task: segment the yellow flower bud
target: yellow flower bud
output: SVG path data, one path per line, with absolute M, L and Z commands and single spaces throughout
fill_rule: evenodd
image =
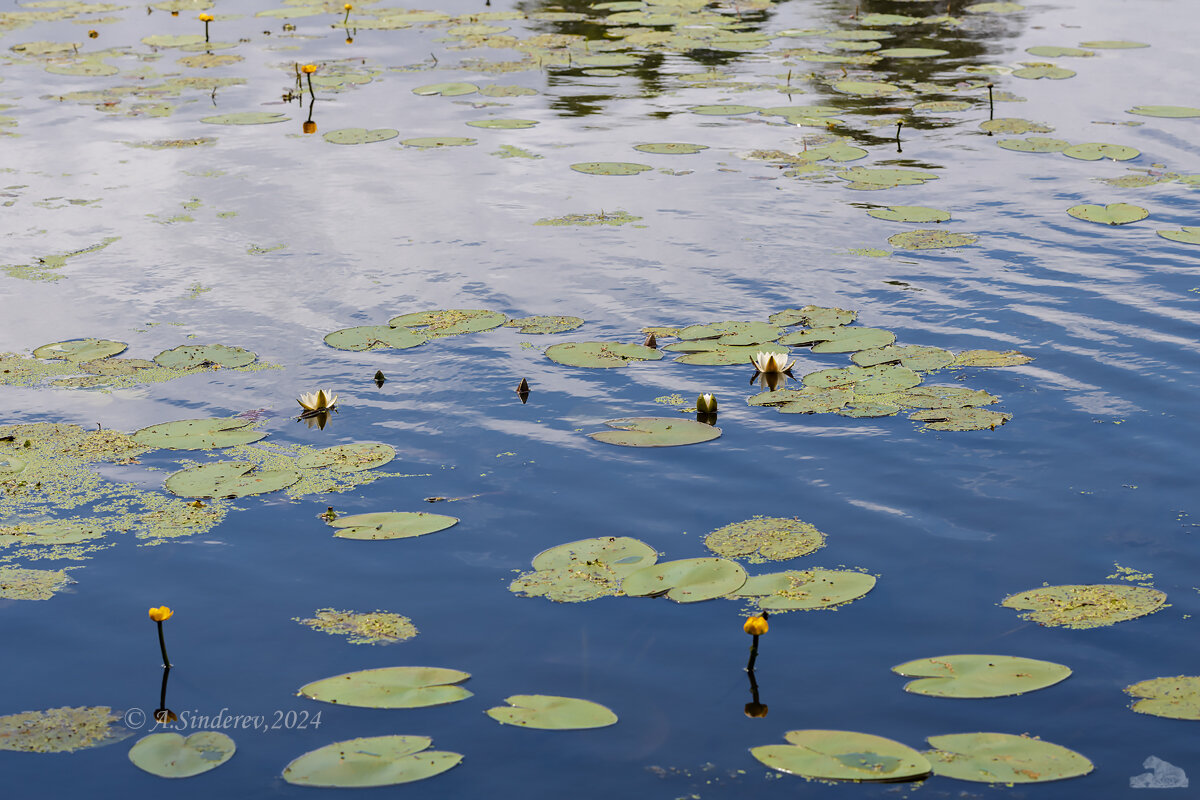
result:
M 149 608 L 149 616 L 154 622 L 161 622 L 167 620 L 173 615 L 173 611 L 169 607 L 164 606 L 156 608 Z
M 305 74 L 311 74 L 316 72 L 318 68 L 316 64 L 306 64 L 301 67 L 301 71 Z
M 88 36 L 93 39 L 98 38 L 99 34 L 97 30 L 92 29 L 88 31 Z
M 313 134 L 317 132 L 317 125 L 315 121 L 305 121 L 302 125 L 302 130 L 304 134 Z
M 214 20 L 214 18 L 212 15 L 205 13 L 201 13 L 198 17 L 199 20 L 203 22 L 210 22 Z
M 767 716 L 768 712 L 768 705 L 756 702 L 751 702 L 744 705 L 744 715 L 751 718 L 762 718 Z
M 743 628 L 746 633 L 755 636 L 766 634 L 768 631 L 768 620 L 761 616 L 752 616 L 746 619 Z
M 343 7 L 345 11 L 349 12 L 353 9 L 353 5 L 350 3 L 345 3 Z
M 718 404 L 714 395 L 710 393 L 700 394 L 697 400 L 696 408 L 699 413 L 716 413 L 718 409 Z

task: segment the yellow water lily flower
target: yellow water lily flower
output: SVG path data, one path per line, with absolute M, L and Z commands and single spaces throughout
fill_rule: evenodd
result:
M 762 616 L 752 616 L 747 618 L 743 626 L 746 633 L 755 636 L 762 635 L 768 633 L 768 623 L 766 618 Z
M 345 3 L 343 7 L 344 10 L 348 12 L 352 10 L 354 6 L 350 3 Z
M 169 607 L 164 606 L 156 608 L 149 608 L 149 617 L 156 622 L 162 622 L 168 619 L 173 615 L 173 611 Z
M 318 68 L 316 64 L 306 64 L 301 67 L 301 71 L 305 74 L 311 75 L 311 74 L 316 72 Z
M 700 394 L 697 400 L 696 408 L 699 413 L 716 413 L 718 409 L 718 404 L 714 395 L 710 393 Z
M 787 354 L 781 353 L 770 353 L 759 351 L 751 360 L 757 371 L 764 374 L 775 373 L 781 373 L 789 371 L 795 364 L 794 360 L 789 362 Z
M 201 13 L 198 17 L 199 20 L 207 23 L 212 21 L 215 19 L 212 15 L 205 13 Z
M 307 413 L 317 413 L 331 409 L 335 407 L 338 399 L 337 395 L 322 389 L 314 393 L 304 393 L 298 398 L 298 402 Z

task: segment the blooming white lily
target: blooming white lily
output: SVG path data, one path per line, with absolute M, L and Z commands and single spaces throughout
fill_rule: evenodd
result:
M 759 351 L 751 360 L 757 371 L 764 374 L 788 372 L 795 364 L 794 360 L 789 362 L 787 354 L 781 353 L 770 353 Z
M 322 411 L 326 411 L 335 407 L 338 399 L 337 395 L 331 393 L 322 389 L 314 393 L 302 393 L 298 401 L 306 413 L 318 413 Z

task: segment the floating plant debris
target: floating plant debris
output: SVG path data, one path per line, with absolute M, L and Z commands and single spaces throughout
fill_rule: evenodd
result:
M 164 778 L 186 778 L 205 773 L 222 765 L 232 758 L 236 750 L 236 745 L 230 737 L 218 731 L 200 731 L 185 738 L 177 733 L 156 733 L 145 736 L 133 745 L 128 755 L 130 761 L 145 772 Z
M 1020 736 L 1001 733 L 963 733 L 928 737 L 929 744 L 935 749 L 925 752 L 935 775 L 976 782 L 1010 785 L 1047 782 L 1086 775 L 1094 769 L 1091 762 L 1080 754 L 1061 746 L 1025 735 Z
M 92 707 L 65 707 L 36 711 L 27 711 L 0 717 L 0 750 L 19 751 L 38 753 L 66 753 L 113 743 L 129 737 L 133 732 L 121 726 L 122 715 L 105 706 Z
M 904 690 L 912 693 L 932 696 L 962 698 L 985 698 L 1011 696 L 1044 688 L 1059 683 L 1071 675 L 1071 668 L 1051 662 L 1014 656 L 965 654 L 941 656 L 919 659 L 897 665 L 891 669 L 901 676 L 916 678 L 905 685 Z
M 383 611 L 365 612 L 342 611 L 330 608 L 316 610 L 314 618 L 293 618 L 293 620 L 312 629 L 333 635 L 345 636 L 350 644 L 389 644 L 404 641 L 415 637 L 419 632 L 410 619 L 401 615 Z
M 294 785 L 335 788 L 353 788 L 387 786 L 415 782 L 446 772 L 461 763 L 463 756 L 454 752 L 429 750 L 433 740 L 428 736 L 388 735 L 339 741 L 301 755 L 287 765 L 283 773 L 284 780 Z
M 543 695 L 514 695 L 504 699 L 508 705 L 487 709 L 488 716 L 500 723 L 513 726 L 549 730 L 579 730 L 605 727 L 615 724 L 618 720 L 617 715 L 604 706 L 594 702 L 577 698 Z
M 453 669 L 430 667 L 386 667 L 349 673 L 313 682 L 301 687 L 299 694 L 314 700 L 346 706 L 370 708 L 417 708 L 455 703 L 473 695 L 459 684 L 471 677 L 469 673 Z

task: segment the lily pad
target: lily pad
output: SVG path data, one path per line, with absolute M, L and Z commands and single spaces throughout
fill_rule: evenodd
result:
M 622 591 L 629 596 L 665 596 L 676 602 L 685 603 L 697 602 L 721 597 L 736 591 L 745 583 L 747 576 L 743 567 L 736 562 L 722 558 L 694 558 L 665 562 L 645 567 L 626 576 L 622 582 Z
M 703 105 L 690 107 L 688 110 L 696 114 L 714 116 L 736 116 L 760 112 L 762 108 L 755 106 L 728 104 L 723 105 Z
M 584 602 L 621 594 L 621 579 L 611 567 L 602 561 L 580 563 L 569 567 L 557 567 L 524 572 L 510 583 L 509 591 L 525 597 L 544 597 L 555 602 Z
M 550 334 L 564 332 L 576 329 L 584 324 L 585 320 L 581 318 L 572 316 L 547 316 L 543 315 L 512 319 L 503 324 L 507 327 L 517 327 L 521 334 L 529 335 Z
M 788 348 L 780 345 L 770 344 L 746 345 L 737 346 L 720 344 L 703 341 L 701 342 L 682 342 L 671 345 L 664 349 L 690 351 L 676 359 L 676 363 L 684 364 L 716 366 L 742 365 L 750 363 L 758 352 L 786 355 L 790 352 Z
M 444 82 L 425 85 L 413 89 L 411 93 L 421 96 L 461 96 L 475 93 L 480 90 L 477 85 L 465 82 Z
M 908 169 L 873 168 L 861 167 L 852 167 L 835 172 L 836 176 L 850 182 L 850 186 L 856 188 L 888 188 L 903 185 L 920 185 L 927 181 L 938 179 L 938 175 L 932 172 Z
M 33 350 L 33 357 L 50 360 L 64 360 L 76 363 L 108 358 L 124 352 L 128 347 L 126 343 L 109 340 L 89 338 L 54 343 L 43 345 Z
M 1096 55 L 1093 51 L 1074 47 L 1064 46 L 1035 46 L 1026 48 L 1026 52 L 1032 55 L 1044 58 L 1075 57 L 1092 57 Z
M 507 118 L 503 119 L 498 118 L 494 119 L 474 120 L 466 123 L 469 126 L 484 129 L 513 130 L 534 128 L 539 123 L 535 120 L 512 118 Z
M 154 361 L 161 366 L 173 369 L 184 370 L 202 368 L 234 368 L 246 366 L 254 362 L 258 358 L 254 353 L 239 347 L 214 344 L 212 345 L 184 345 L 163 351 L 154 357 Z
M 1013 656 L 967 654 L 941 656 L 910 661 L 894 666 L 891 670 L 902 676 L 917 678 L 904 686 L 905 691 L 929 696 L 963 698 L 986 698 L 1016 695 L 1044 688 L 1061 682 L 1072 674 L 1070 668 L 1057 663 Z
M 1137 157 L 1142 154 L 1137 149 L 1126 146 L 1095 142 L 1070 145 L 1061 152 L 1069 157 L 1081 160 L 1094 161 L 1105 159 L 1110 159 L 1116 161 L 1126 161 Z
M 363 442 L 324 448 L 301 456 L 296 462 L 296 467 L 301 469 L 322 468 L 330 468 L 337 472 L 349 473 L 362 471 L 374 468 L 390 462 L 395 456 L 395 450 L 391 445 L 375 442 Z
M 936 57 L 947 55 L 949 51 L 933 48 L 907 47 L 900 47 L 898 48 L 889 48 L 876 51 L 876 55 L 893 58 L 925 58 Z
M 918 411 L 908 416 L 910 420 L 924 422 L 926 429 L 938 431 L 973 431 L 991 429 L 1004 425 L 1011 418 L 1011 414 L 971 407 L 956 407 L 952 408 L 940 408 Z
M 1174 719 L 1200 720 L 1200 677 L 1192 676 L 1177 676 L 1157 678 L 1139 682 L 1124 688 L 1125 692 L 1135 698 L 1142 698 L 1133 703 L 1132 710 L 1139 713 Z
M 506 322 L 507 316 L 501 312 L 483 309 L 447 309 L 407 313 L 390 319 L 388 324 L 393 327 L 419 330 L 426 339 L 433 339 L 463 334 L 481 332 L 497 328 Z
M 838 411 L 854 400 L 854 391 L 846 386 L 833 388 L 808 388 L 796 390 L 780 390 L 763 392 L 749 398 L 748 404 L 754 406 L 775 406 L 780 413 L 799 414 L 828 413 Z
M 1083 629 L 1107 626 L 1153 613 L 1164 605 L 1167 596 L 1163 592 L 1147 587 L 1113 584 L 1067 585 L 1042 587 L 1008 596 L 1002 602 L 1003 606 L 1027 612 L 1021 617 L 1045 626 Z
M 429 778 L 447 771 L 461 763 L 463 756 L 454 752 L 427 750 L 433 740 L 425 736 L 388 735 L 340 741 L 303 754 L 288 764 L 283 773 L 284 780 L 291 784 L 321 787 L 352 788 L 386 786 L 409 783 Z
M 429 667 L 387 667 L 365 670 L 339 675 L 307 684 L 298 691 L 300 695 L 314 700 L 346 706 L 383 709 L 416 708 L 448 704 L 471 697 L 472 693 L 459 685 L 470 677 L 469 673 L 453 669 Z
M 880 347 L 894 343 L 896 335 L 888 330 L 866 327 L 835 326 L 812 328 L 786 335 L 779 340 L 780 345 L 800 345 L 813 344 L 812 353 L 847 353 L 867 349 Z
M 252 420 L 233 418 L 214 418 L 185 420 L 157 424 L 135 431 L 131 436 L 135 442 L 150 448 L 186 450 L 205 450 L 222 448 L 251 443 L 265 438 L 267 434 L 253 427 Z
M 982 390 L 973 390 L 963 386 L 945 386 L 923 385 L 906 390 L 888 398 L 904 408 L 938 409 L 985 405 L 989 405 L 998 402 L 998 398 Z
M 800 309 L 787 309 L 770 315 L 769 320 L 773 325 L 786 326 L 801 324 L 814 328 L 834 327 L 852 324 L 857 319 L 857 312 L 834 307 L 823 307 L 812 305 L 807 305 Z
M 979 127 L 990 133 L 1000 133 L 1021 135 L 1027 133 L 1048 133 L 1054 130 L 1052 126 L 1028 120 L 1017 118 L 996 118 L 981 123 Z
M 629 537 L 597 537 L 555 546 L 546 550 L 534 557 L 531 565 L 537 570 L 568 568 L 599 562 L 605 564 L 621 577 L 657 562 L 657 551 L 645 542 Z
M 688 143 L 647 143 L 635 145 L 633 149 L 643 152 L 658 154 L 672 155 L 679 154 L 694 154 L 702 151 L 708 149 L 708 146 Z
M 641 345 L 612 342 L 567 342 L 550 346 L 545 352 L 546 357 L 557 363 L 569 366 L 597 368 L 614 368 L 623 367 L 635 362 L 660 360 L 664 357 L 661 351 Z
M 890 83 L 865 81 L 844 80 L 833 83 L 831 88 L 842 93 L 868 97 L 876 97 L 894 94 L 900 91 L 900 87 Z
M 808 570 L 795 570 L 748 577 L 745 583 L 733 596 L 750 598 L 759 608 L 773 613 L 797 610 L 808 610 L 832 608 L 851 602 L 866 595 L 875 586 L 876 578 L 866 573 L 852 570 L 832 570 L 817 568 Z
M 65 707 L 16 713 L 0 717 L 0 750 L 42 753 L 66 753 L 113 743 L 132 735 L 131 731 L 119 725 L 123 716 L 106 706 L 93 707 Z
M 352 351 L 364 351 L 381 348 L 405 349 L 424 344 L 428 338 L 421 331 L 384 325 L 349 327 L 332 332 L 324 337 L 324 343 L 337 349 Z
M 628 162 L 583 162 L 570 165 L 571 169 L 578 172 L 594 175 L 624 176 L 635 175 L 653 169 L 652 166 Z
M 1016 69 L 1011 73 L 1013 77 L 1032 80 L 1043 79 L 1059 80 L 1073 77 L 1078 73 L 1069 69 L 1058 67 L 1052 64 L 1036 64 Z
M 140 739 L 130 750 L 128 756 L 133 764 L 144 771 L 163 778 L 186 778 L 205 773 L 226 763 L 234 754 L 236 746 L 232 739 L 223 733 L 216 731 L 200 731 L 185 738 L 177 733 L 154 733 Z
M 401 144 L 412 147 L 428 149 L 459 146 L 472 146 L 477 144 L 477 140 L 469 137 L 437 136 L 431 137 L 419 137 L 402 140 Z
M 354 128 L 346 128 L 328 132 L 323 135 L 324 140 L 334 144 L 349 145 L 371 143 L 390 140 L 398 137 L 399 132 L 394 129 L 386 128 L 376 129 Z
M 259 470 L 254 462 L 220 461 L 186 469 L 172 474 L 165 481 L 165 488 L 178 496 L 200 498 L 208 497 L 219 498 L 236 498 L 272 492 L 288 487 L 300 480 L 300 473 L 290 469 L 268 470 Z
M 921 753 L 898 742 L 874 735 L 848 731 L 822 730 L 793 730 L 784 734 L 789 745 L 768 745 L 751 748 L 751 754 L 769 768 L 815 780 L 890 781 L 916 780 L 927 776 L 932 769 L 928 760 Z
M 923 229 L 895 234 L 886 240 L 893 246 L 898 248 L 915 250 L 934 249 L 942 249 L 967 246 L 975 243 L 978 237 L 973 234 L 968 234 L 928 229 Z
M 286 122 L 292 119 L 282 112 L 235 112 L 201 118 L 200 122 L 209 124 L 226 125 L 253 125 L 270 124 Z
M 1017 351 L 969 350 L 956 355 L 952 366 L 999 367 L 1023 365 L 1030 362 L 1034 359 Z
M 825 535 L 811 524 L 795 518 L 771 518 L 758 517 L 721 527 L 706 536 L 705 543 L 709 550 L 725 558 L 743 558 L 752 563 L 789 560 L 812 553 L 825 545 Z
M 389 644 L 407 640 L 416 636 L 418 631 L 409 618 L 397 614 L 379 611 L 368 613 L 358 613 L 327 608 L 317 610 L 313 618 L 293 618 L 294 621 L 325 634 L 346 636 L 350 644 Z
M 1163 238 L 1180 243 L 1189 244 L 1200 245 L 1200 226 L 1183 226 L 1180 230 L 1176 231 L 1168 230 L 1160 230 L 1156 231 L 1157 235 Z
M 1079 46 L 1096 49 L 1136 49 L 1149 47 L 1150 45 L 1140 42 L 1124 40 L 1097 40 L 1081 42 Z
M 504 700 L 510 705 L 490 708 L 486 713 L 495 720 L 503 724 L 547 730 L 579 730 L 606 727 L 618 722 L 618 716 L 605 706 L 584 699 L 543 695 L 513 695 Z
M 1146 218 L 1150 215 L 1147 209 L 1134 205 L 1123 203 L 1114 203 L 1103 206 L 1092 204 L 1083 204 L 1074 206 L 1068 209 L 1067 213 L 1078 219 L 1102 224 L 1115 225 L 1129 224 Z
M 927 101 L 915 104 L 912 109 L 915 111 L 927 111 L 936 113 L 959 112 L 969 110 L 973 104 L 967 101 L 947 100 L 942 101 Z
M 662 447 L 688 445 L 712 440 L 721 436 L 721 429 L 701 422 L 661 417 L 634 417 L 607 420 L 603 423 L 613 429 L 589 434 L 591 438 L 609 444 L 634 447 Z
M 950 352 L 940 348 L 914 345 L 906 346 L 888 345 L 883 347 L 857 351 L 850 358 L 857 366 L 868 367 L 882 364 L 897 363 L 911 370 L 925 372 L 941 369 L 951 364 L 956 356 Z
M 885 208 L 876 208 L 868 210 L 868 215 L 876 218 L 890 221 L 914 223 L 934 223 L 946 221 L 951 218 L 950 212 L 928 207 L 918 206 L 889 206 Z
M 1066 140 L 1043 137 L 1029 137 L 1025 139 L 1004 139 L 996 142 L 1001 148 L 1017 152 L 1038 153 L 1054 153 L 1064 151 L 1071 144 Z
M 998 733 L 968 733 L 927 737 L 930 744 L 934 749 L 923 754 L 930 760 L 934 774 L 961 780 L 1008 785 L 1047 782 L 1086 775 L 1094 769 L 1093 764 L 1080 754 L 1061 746 L 1032 737 Z
M 447 529 L 457 524 L 461 520 L 451 516 L 422 512 L 375 512 L 339 517 L 328 523 L 339 530 L 334 534 L 338 538 L 361 540 L 381 540 L 417 537 Z
M 726 345 L 755 345 L 773 341 L 782 333 L 781 328 L 768 323 L 752 321 L 726 321 L 720 322 L 691 325 L 678 330 L 678 338 L 685 341 L 712 340 L 717 344 Z
M 922 382 L 921 376 L 913 370 L 898 364 L 880 364 L 867 367 L 854 366 L 819 371 L 805 375 L 802 380 L 805 386 L 817 388 L 851 387 L 856 396 L 875 395 L 894 392 L 900 392 L 918 385 Z
M 1200 108 L 1179 106 L 1161 105 L 1139 105 L 1127 110 L 1127 113 L 1144 116 L 1163 118 L 1185 118 L 1200 117 Z

